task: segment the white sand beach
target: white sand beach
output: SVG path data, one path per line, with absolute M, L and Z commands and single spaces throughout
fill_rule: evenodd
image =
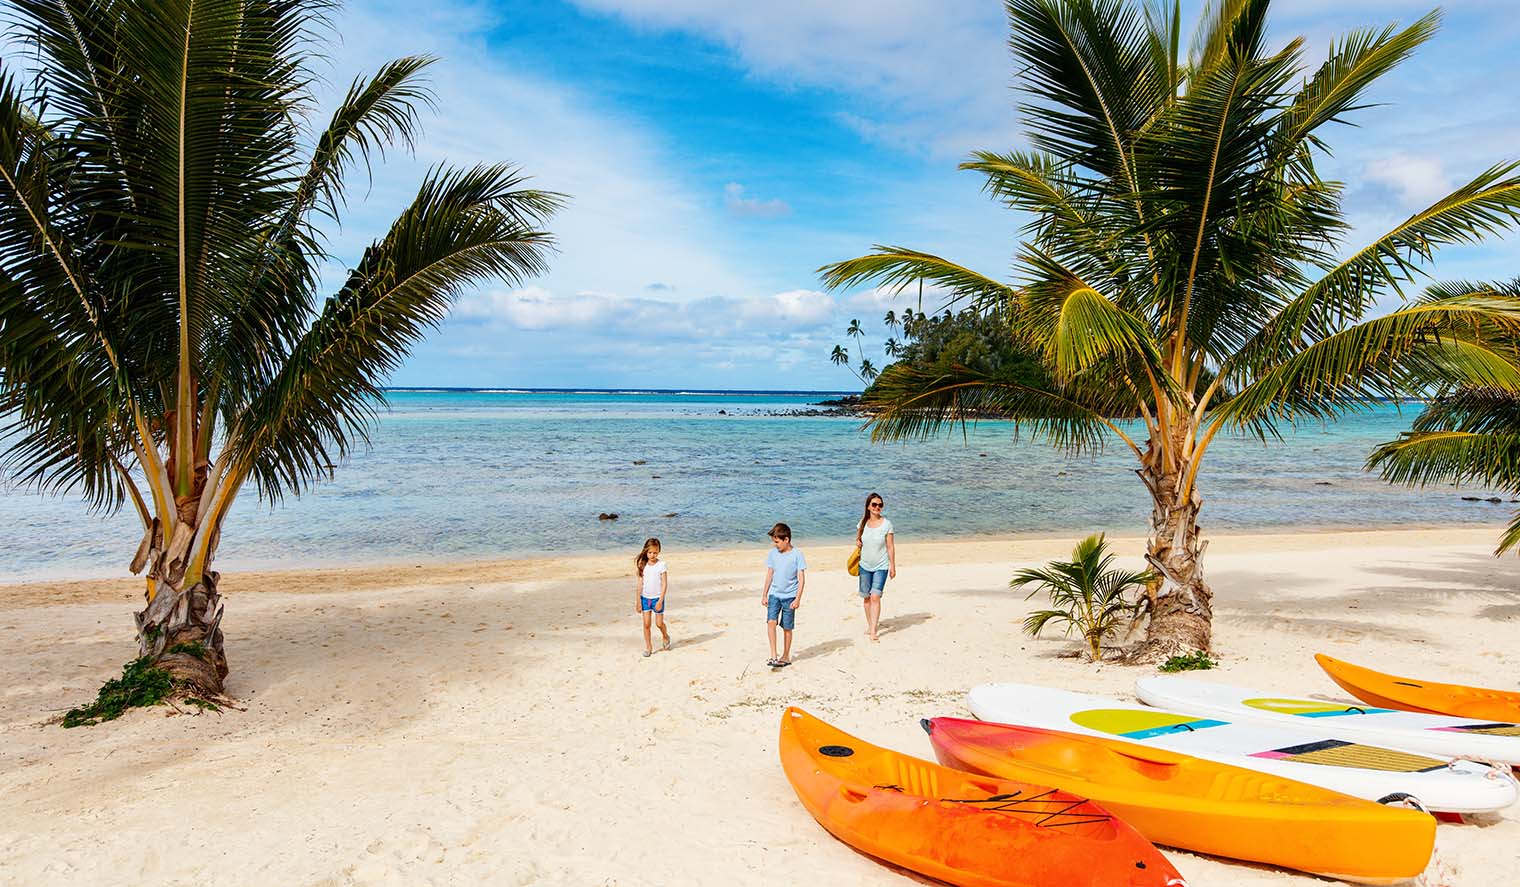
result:
M 798 623 L 796 665 L 776 673 L 764 667 L 766 648 L 759 585 L 765 548 L 700 553 L 667 546 L 674 650 L 645 659 L 631 600 L 631 564 L 622 556 L 227 576 L 229 684 L 243 710 L 196 716 L 140 709 L 107 726 L 66 731 L 47 720 L 86 700 L 131 655 L 130 618 L 139 590 L 131 581 L 0 587 L 0 883 L 11 885 L 588 885 L 775 884 L 904 885 L 922 881 L 856 853 L 823 831 L 798 804 L 776 760 L 776 731 L 783 706 L 797 703 L 871 742 L 930 757 L 918 718 L 965 712 L 963 692 L 978 681 L 1017 680 L 1124 695 L 1143 669 L 1090 665 L 1062 656 L 1074 643 L 1023 637 L 1018 623 L 1030 604 L 1004 587 L 1014 567 L 1069 554 L 1073 538 L 899 543 L 900 575 L 887 591 L 880 644 L 868 643 L 842 549 L 799 544 L 813 566 Z M 1216 536 L 1206 561 L 1216 594 L 1218 679 L 1283 693 L 1340 695 L 1310 657 L 1317 650 L 1395 672 L 1514 689 L 1519 658 L 1520 560 L 1491 558 L 1492 529 L 1395 530 Z M 1520 807 L 1479 824 L 1440 825 L 1435 860 L 1419 884 L 1448 887 L 1510 884 L 1520 863 Z M 1192 887 L 1318 884 L 1312 877 L 1167 851 Z M 1116 550 L 1133 557 L 1140 540 L 1118 539 Z

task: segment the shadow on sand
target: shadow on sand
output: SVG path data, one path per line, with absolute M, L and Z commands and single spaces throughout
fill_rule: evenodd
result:
M 897 633 L 935 618 L 933 613 L 926 612 L 918 612 L 881 619 L 878 624 L 878 635 Z
M 793 660 L 810 660 L 824 657 L 855 645 L 853 639 L 835 639 L 819 643 L 796 651 L 793 655 Z
M 673 636 L 671 649 L 673 650 L 696 647 L 706 642 L 723 636 L 726 631 L 714 631 L 688 637 Z

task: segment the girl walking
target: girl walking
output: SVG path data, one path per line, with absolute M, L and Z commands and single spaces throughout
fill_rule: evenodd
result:
M 858 526 L 856 542 L 861 551 L 859 567 L 859 593 L 862 599 L 867 628 L 866 634 L 871 641 L 877 641 L 882 597 L 887 580 L 895 577 L 895 543 L 892 523 L 882 515 L 885 500 L 873 491 L 867 496 L 864 514 Z
M 671 647 L 671 640 L 664 618 L 665 599 L 668 587 L 667 565 L 660 560 L 661 542 L 652 536 L 645 541 L 635 561 L 637 571 L 636 592 L 637 598 L 636 609 L 642 616 L 645 647 L 642 656 L 647 657 L 652 655 L 651 617 L 661 633 L 663 640 L 661 651 L 668 651 Z

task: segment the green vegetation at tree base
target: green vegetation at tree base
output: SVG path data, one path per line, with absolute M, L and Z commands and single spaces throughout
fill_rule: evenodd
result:
M 129 708 L 154 706 L 164 703 L 174 691 L 174 680 L 167 670 L 152 664 L 148 657 L 141 657 L 125 665 L 121 677 L 109 680 L 102 686 L 94 703 L 68 711 L 61 722 L 64 728 L 93 725 L 118 718 Z
M 1210 658 L 1205 651 L 1193 651 L 1191 653 L 1174 655 L 1158 666 L 1159 670 L 1163 672 L 1174 672 L 1198 670 L 1208 670 L 1217 667 L 1218 662 Z
M 166 654 L 182 654 L 191 656 L 206 661 L 210 653 L 200 641 L 190 641 L 177 643 L 166 650 Z

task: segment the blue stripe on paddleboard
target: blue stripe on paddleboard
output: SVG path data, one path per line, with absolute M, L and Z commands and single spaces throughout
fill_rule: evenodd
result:
M 1226 725 L 1230 722 L 1215 720 L 1203 719 L 1193 721 L 1127 732 L 1118 734 L 1126 738 L 1141 739 L 1184 732 L 1189 732 L 1211 727 Z
M 1336 717 L 1350 715 L 1389 713 L 1393 710 L 1374 708 L 1352 708 L 1347 710 L 1312 712 L 1299 712 L 1296 716 L 1302 717 L 1315 718 Z

